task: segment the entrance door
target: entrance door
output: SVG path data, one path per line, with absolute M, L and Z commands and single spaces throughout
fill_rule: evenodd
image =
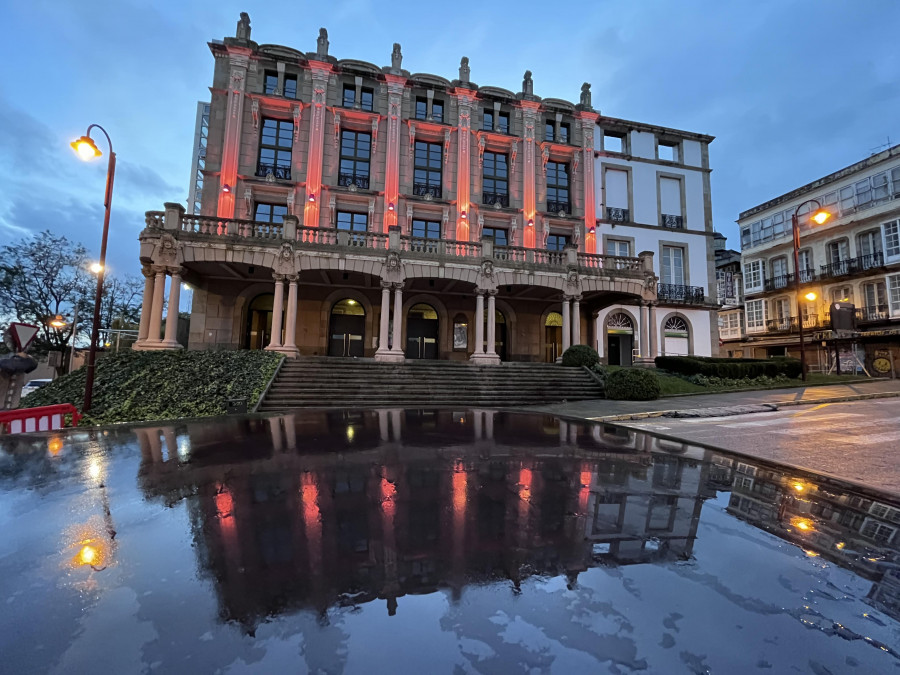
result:
M 335 304 L 331 312 L 328 355 L 343 357 L 362 357 L 364 353 L 365 321 L 365 311 L 357 301 L 350 299 L 345 299 Z
M 562 354 L 562 315 L 557 312 L 552 312 L 548 314 L 545 323 L 545 362 L 554 363 Z
M 609 334 L 607 345 L 608 361 L 609 365 L 622 366 L 631 366 L 633 362 L 632 358 L 633 350 L 633 335 L 617 334 Z
M 262 294 L 253 299 L 248 307 L 245 340 L 246 345 L 248 349 L 263 349 L 268 346 L 271 340 L 274 294 Z
M 432 306 L 425 304 L 417 304 L 410 308 L 407 318 L 407 345 L 404 356 L 409 359 L 438 359 L 439 322 L 437 314 Z
M 499 356 L 501 361 L 507 361 L 507 326 L 505 321 L 501 322 L 502 315 L 498 312 L 496 326 L 495 349 L 496 352 Z

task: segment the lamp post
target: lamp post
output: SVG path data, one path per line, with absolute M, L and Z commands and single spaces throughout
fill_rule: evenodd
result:
M 92 123 L 87 129 L 86 134 L 70 144 L 80 158 L 86 161 L 100 157 L 102 153 L 90 136 L 91 130 L 95 128 L 100 130 L 106 138 L 109 146 L 109 154 L 104 201 L 105 210 L 99 262 L 97 272 L 97 285 L 95 299 L 89 351 L 87 363 L 86 380 L 83 407 L 83 413 L 90 412 L 94 379 L 96 350 L 99 334 L 99 327 L 102 293 L 105 270 L 105 262 L 116 160 L 110 137 L 102 126 Z
M 810 217 L 817 224 L 821 225 L 829 219 L 830 214 L 822 208 L 820 202 L 815 199 L 810 199 L 797 206 L 792 215 L 793 255 L 795 278 L 794 282 L 798 314 L 798 320 L 800 347 L 801 380 L 805 382 L 807 378 L 805 356 L 805 348 L 803 326 L 803 315 L 800 291 L 800 280 L 801 274 L 799 264 L 799 226 L 798 213 L 800 209 L 808 204 L 815 204 L 816 210 Z

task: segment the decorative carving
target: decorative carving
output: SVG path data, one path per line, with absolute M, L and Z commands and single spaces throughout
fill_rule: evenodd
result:
M 302 105 L 296 105 L 293 109 L 293 130 L 294 142 L 299 141 L 300 125 L 302 117 Z
M 572 169 L 573 175 L 577 175 L 579 165 L 580 161 L 580 154 L 576 151 L 573 155 Z
M 405 274 L 404 275 L 403 263 L 399 251 L 392 250 L 387 253 L 382 274 L 382 284 L 386 283 L 396 285 L 402 285 Z
M 254 131 L 258 131 L 259 119 L 259 100 L 254 98 L 251 102 L 251 111 Z
M 464 83 L 468 83 L 470 80 L 470 72 L 469 61 L 468 57 L 464 56 L 460 60 L 459 74 L 459 78 L 460 82 Z
M 295 201 L 295 193 L 292 189 L 288 194 L 286 198 L 286 202 L 288 209 L 288 213 L 291 215 L 295 215 L 294 211 Z
M 153 260 L 156 265 L 169 266 L 173 266 L 177 264 L 180 252 L 180 246 L 176 239 L 170 234 L 166 233 L 161 236 L 158 242 L 154 253 Z
M 574 299 L 580 300 L 581 286 L 579 276 L 577 271 L 573 269 L 570 269 L 567 275 L 566 284 L 566 296 L 574 296 Z
M 527 117 L 525 124 L 525 140 L 533 142 L 535 137 L 535 125 L 534 121 L 531 117 Z
M 478 144 L 479 150 L 479 166 L 483 166 L 483 157 L 485 149 L 486 142 L 486 138 L 484 136 L 480 136 Z
M 443 237 L 446 239 L 455 239 L 455 235 L 450 232 L 449 224 L 449 220 L 450 212 L 449 207 L 445 206 L 442 211 L 442 229 L 444 233 Z
M 251 31 L 250 18 L 248 13 L 241 11 L 239 20 L 237 23 L 235 38 L 250 41 Z
M 449 129 L 444 131 L 444 164 L 446 165 L 448 161 L 451 137 L 451 133 Z
M 315 87 L 313 93 L 313 103 L 318 107 L 324 106 L 325 101 L 325 91 L 324 87 Z
M 542 248 L 546 249 L 546 247 L 550 232 L 550 225 L 549 220 L 545 216 L 542 220 Z
M 250 220 L 252 216 L 252 188 L 245 188 L 244 194 L 245 218 Z
M 340 138 L 341 116 L 339 112 L 335 111 L 333 116 L 334 126 L 334 143 L 336 150 L 339 146 L 340 142 Z
M 414 122 L 410 122 L 408 127 L 409 137 L 409 144 L 408 151 L 409 157 L 412 157 L 414 149 L 415 144 L 415 140 L 416 126 Z
M 510 229 L 509 233 L 510 235 L 509 240 L 511 246 L 517 246 L 516 238 L 518 226 L 517 217 L 513 216 L 510 223 Z
M 581 234 L 582 226 L 580 223 L 576 223 L 573 229 L 572 243 L 577 246 L 579 245 L 581 238 Z
M 533 96 L 533 86 L 532 73 L 530 70 L 526 70 L 524 76 L 522 88 L 522 93 L 528 96 Z
M 371 147 L 370 156 L 374 157 L 376 153 L 377 137 L 379 125 L 379 120 L 377 117 L 371 120 Z
M 542 162 L 542 168 L 545 176 L 546 174 L 546 165 L 549 160 L 550 150 L 549 146 L 545 146 L 542 150 L 541 156 Z
M 375 206 L 376 202 L 375 197 L 370 197 L 368 207 L 368 223 L 375 223 L 374 218 Z
M 294 259 L 294 251 L 290 243 L 285 242 L 280 247 L 274 263 L 274 269 L 276 274 L 281 275 L 290 275 L 295 272 Z
M 591 98 L 592 98 L 590 89 L 592 84 L 586 82 L 581 86 L 580 105 L 588 110 L 592 109 Z
M 392 71 L 399 72 L 401 68 L 402 60 L 401 45 L 398 43 L 393 43 L 393 49 L 391 59 L 391 67 Z
M 510 162 L 510 171 L 511 173 L 515 171 L 516 160 L 518 152 L 518 140 L 513 140 L 511 145 Z
M 477 219 L 477 225 L 475 235 L 475 240 L 480 241 L 483 232 L 484 224 L 484 218 L 483 214 L 479 213 Z
M 329 224 L 332 228 L 336 227 L 336 199 L 334 195 L 330 195 L 329 200 Z
M 489 280 L 493 280 L 494 276 L 494 270 L 493 261 L 487 260 L 482 263 L 482 267 L 481 272 L 483 278 Z
M 320 28 L 317 40 L 317 48 L 316 55 L 321 58 L 328 56 L 329 43 L 327 30 L 324 28 Z

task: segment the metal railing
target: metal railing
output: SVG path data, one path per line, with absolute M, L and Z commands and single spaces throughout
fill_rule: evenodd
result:
M 677 215 L 661 214 L 660 218 L 661 220 L 661 226 L 670 229 L 685 229 L 684 218 L 682 215 Z
M 856 313 L 857 321 L 862 322 L 870 322 L 885 321 L 890 318 L 889 306 L 885 304 L 881 304 L 879 305 L 862 307 L 856 308 Z
M 416 196 L 436 199 L 440 199 L 442 196 L 442 188 L 440 184 L 424 183 L 413 183 L 413 195 Z
M 482 203 L 486 205 L 498 205 L 502 207 L 509 207 L 509 193 L 482 192 Z
M 764 291 L 772 291 L 787 288 L 793 286 L 795 276 L 791 273 L 788 274 L 780 275 L 764 279 Z
M 821 276 L 826 278 L 843 276 L 852 274 L 878 267 L 884 266 L 884 257 L 882 252 L 875 253 L 835 262 L 821 266 Z
M 799 332 L 799 320 L 795 315 L 790 317 L 783 317 L 766 320 L 765 325 L 765 331 L 771 333 L 792 333 Z M 807 314 L 803 319 L 803 327 L 804 331 L 826 328 L 828 324 L 827 314 L 821 321 L 819 315 L 815 314 Z
M 630 222 L 630 209 L 614 207 L 605 207 L 606 219 L 613 222 Z
M 568 214 L 572 213 L 570 201 L 555 201 L 547 200 L 546 205 L 546 210 L 550 213 L 558 213 L 562 212 Z
M 704 302 L 704 290 L 702 287 L 681 285 L 675 284 L 659 283 L 657 287 L 657 292 L 658 298 L 673 302 L 677 302 L 689 304 L 698 304 Z
M 355 185 L 357 188 L 366 190 L 369 189 L 369 176 L 349 173 L 340 173 L 338 179 L 338 185 L 344 187 L 348 187 Z
M 291 170 L 290 166 L 282 166 L 274 164 L 264 163 L 261 162 L 257 164 L 256 176 L 265 178 L 270 175 L 274 178 L 280 180 L 291 180 Z

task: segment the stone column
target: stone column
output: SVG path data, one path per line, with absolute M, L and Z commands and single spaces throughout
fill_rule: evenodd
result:
M 470 237 L 468 220 L 470 215 L 470 139 L 472 114 L 475 107 L 475 91 L 457 87 L 456 92 L 458 111 L 456 188 L 457 192 L 456 222 L 455 237 L 456 241 L 469 241 Z
M 298 277 L 295 275 L 288 275 L 287 277 L 289 284 L 288 299 L 288 303 L 285 320 L 286 322 L 285 337 L 282 351 L 286 354 L 293 357 L 299 356 L 299 351 L 296 345 L 296 328 L 298 304 Z
M 581 296 L 576 296 L 573 298 L 572 311 L 572 344 L 577 345 L 581 344 L 581 329 L 580 302 Z
M 571 345 L 571 327 L 570 304 L 570 299 L 567 295 L 562 302 L 562 348 L 563 354 Z
M 145 281 L 141 308 L 141 312 L 137 344 L 142 343 L 147 340 L 152 311 L 152 307 L 154 291 L 154 274 L 150 266 L 143 266 L 142 271 Z
M 650 330 L 649 321 L 649 309 L 647 303 L 642 303 L 640 310 L 640 356 L 645 359 L 649 353 L 649 334 Z
M 390 290 L 392 285 L 391 282 L 381 281 L 382 291 L 381 310 L 379 330 L 379 345 L 375 355 L 376 361 L 397 361 L 397 354 L 389 348 Z
M 162 325 L 162 317 L 166 276 L 166 268 L 163 266 L 153 266 L 153 271 L 155 275 L 154 287 L 150 319 L 146 343 L 161 343 L 160 333 Z
M 486 353 L 492 356 L 496 356 L 495 341 L 496 343 L 496 325 L 495 292 L 490 292 L 488 295 L 487 320 L 487 346 Z
M 169 293 L 168 309 L 166 318 L 165 331 L 165 336 L 163 343 L 167 349 L 177 349 L 182 347 L 177 341 L 177 330 L 179 310 L 181 278 L 181 268 L 173 268 L 171 271 L 171 279 Z
M 403 283 L 398 283 L 394 285 L 394 300 L 393 333 L 393 344 L 390 350 L 393 356 L 393 360 L 401 361 L 405 360 L 405 354 L 402 345 L 402 295 Z
M 326 106 L 328 83 L 332 73 L 332 65 L 322 60 L 310 60 L 308 64 L 310 68 L 312 95 L 310 105 L 310 123 L 308 139 L 306 182 L 306 193 L 303 198 L 304 206 L 303 227 L 318 227 L 320 210 L 323 167 L 323 158 L 327 117 L 327 110 Z
M 237 193 L 238 171 L 241 142 L 241 133 L 244 121 L 243 112 L 245 93 L 245 84 L 249 63 L 249 50 L 238 48 L 231 48 L 228 55 L 230 71 L 227 87 L 227 108 L 224 124 L 225 124 L 218 182 L 218 201 L 216 214 L 219 218 L 230 219 L 235 217 L 235 194 Z M 214 181 L 210 180 L 208 188 L 216 189 Z M 228 191 L 222 189 L 225 185 L 230 186 Z
M 475 327 L 475 339 L 474 352 L 473 356 L 483 354 L 484 350 L 484 301 L 483 290 L 476 290 L 476 304 Z
M 658 333 L 656 311 L 656 304 L 652 303 L 649 306 L 649 358 L 655 359 L 658 355 Z
M 402 123 L 402 100 L 405 88 L 406 78 L 399 75 L 385 74 L 385 81 L 388 91 L 388 98 L 387 135 L 385 143 L 385 164 L 384 219 L 383 232 L 388 233 L 390 227 L 398 224 L 400 168 L 400 143 Z M 394 211 L 389 210 L 389 204 L 394 204 Z M 373 222 L 369 227 L 374 230 L 377 226 Z
M 536 248 L 538 239 L 535 233 L 538 227 L 536 205 L 536 165 L 538 161 L 536 147 L 538 142 L 536 136 L 543 133 L 543 124 L 541 120 L 540 105 L 537 101 L 521 101 L 524 131 L 523 154 L 521 166 L 522 176 L 523 216 L 524 223 L 522 245 L 527 248 Z
M 603 253 L 597 250 L 597 237 L 595 232 L 596 220 L 596 203 L 594 167 L 594 131 L 599 114 L 592 111 L 583 110 L 576 113 L 576 118 L 581 127 L 582 132 L 581 165 L 584 200 L 584 219 L 585 235 L 583 239 L 582 250 L 588 254 Z
M 280 351 L 282 347 L 282 340 L 283 318 L 284 286 L 283 282 L 284 276 L 280 274 L 273 274 L 274 282 L 274 294 L 273 309 L 272 332 L 270 343 L 266 348 L 267 350 Z

